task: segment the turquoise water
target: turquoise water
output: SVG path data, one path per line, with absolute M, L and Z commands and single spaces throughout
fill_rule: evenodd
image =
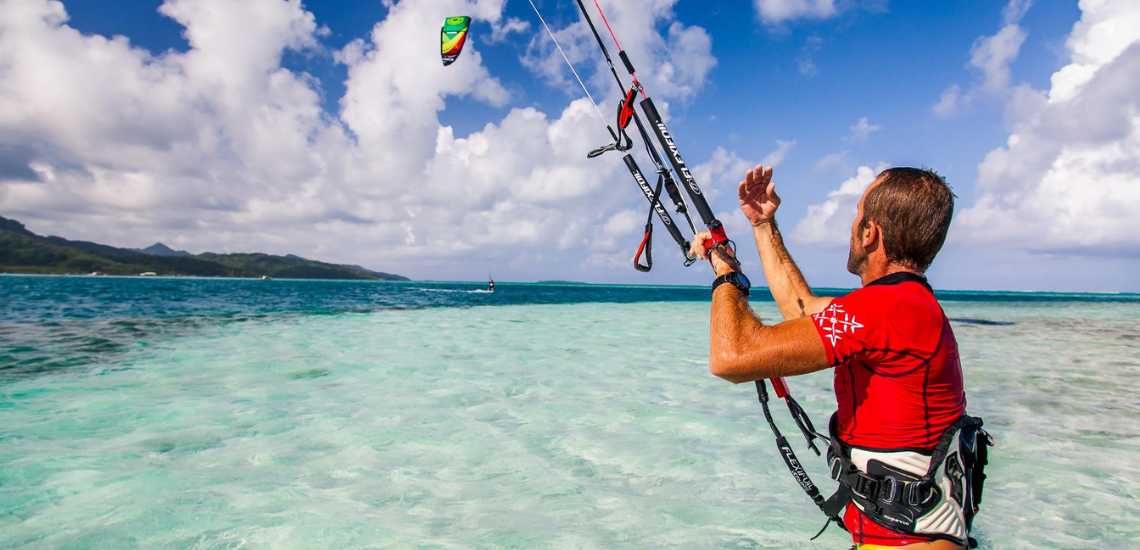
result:
M 493 295 L 474 284 L 41 277 L 0 277 L 0 548 L 684 548 L 846 548 L 842 534 L 834 528 L 814 543 L 806 540 L 823 524 L 818 512 L 792 481 L 773 446 L 750 385 L 733 386 L 707 373 L 707 289 L 500 284 Z M 963 351 L 971 413 L 984 416 L 998 441 L 976 533 L 985 548 L 1135 548 L 1140 532 L 1140 296 L 941 293 Z M 821 423 L 834 405 L 828 372 L 792 381 L 805 408 Z M 823 465 L 798 448 L 818 482 L 824 482 Z M 767 320 L 777 316 L 773 303 L 757 299 L 753 307 Z M 795 430 L 781 409 L 775 412 L 786 433 Z

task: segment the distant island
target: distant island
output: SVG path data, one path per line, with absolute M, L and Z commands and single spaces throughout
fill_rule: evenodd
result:
M 585 285 L 590 283 L 573 281 L 557 280 L 541 280 L 536 282 L 539 284 L 552 284 L 575 285 Z
M 410 280 L 403 276 L 369 270 L 359 266 L 334 264 L 305 259 L 294 255 L 280 256 L 258 253 L 216 254 L 212 253 L 192 254 L 186 251 L 174 250 L 161 243 L 142 249 L 127 249 L 83 241 L 74 241 L 54 236 L 45 237 L 34 234 L 16 220 L 0 217 L 0 273 L 142 275 L 273 278 L 383 280 Z

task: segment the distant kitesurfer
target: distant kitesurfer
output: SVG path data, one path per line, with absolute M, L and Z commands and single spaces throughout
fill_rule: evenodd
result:
M 960 439 L 989 437 L 969 422 L 981 422 L 965 415 L 966 401 L 958 349 L 951 326 L 924 275 L 945 241 L 953 211 L 954 195 L 944 179 L 932 171 L 896 167 L 882 172 L 863 194 L 852 228 L 847 270 L 861 278 L 862 287 L 840 298 L 816 297 L 786 249 L 774 217 L 781 201 L 775 192 L 771 169 L 760 166 L 748 171 L 738 190 L 740 206 L 751 224 L 770 292 L 786 321 L 766 326 L 748 306 L 749 284 L 732 252 L 713 250 L 711 259 L 716 275 L 712 293 L 710 371 L 734 383 L 800 375 L 833 367 L 838 410 L 829 424 L 832 442 L 828 455 L 832 475 L 841 488 L 831 500 L 833 512 L 823 509 L 851 532 L 855 548 L 909 548 L 929 550 L 957 550 L 970 545 L 969 530 L 981 491 L 980 459 Z M 697 234 L 692 252 L 707 258 L 702 244 L 711 234 Z M 963 472 L 977 472 L 972 480 Z
M 494 283 L 493 278 L 489 277 L 489 282 L 487 291 L 493 293 L 494 291 Z

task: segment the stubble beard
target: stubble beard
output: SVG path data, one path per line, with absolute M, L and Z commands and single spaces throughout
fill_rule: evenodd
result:
M 852 274 L 860 277 L 864 274 L 867 261 L 867 253 L 857 242 L 854 234 L 851 240 L 847 265 L 847 270 Z

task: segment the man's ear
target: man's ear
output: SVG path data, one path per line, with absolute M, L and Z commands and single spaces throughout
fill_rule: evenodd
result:
M 881 238 L 881 227 L 873 220 L 867 220 L 865 227 L 862 228 L 860 237 L 862 246 L 865 250 L 869 250 L 873 247 L 875 242 Z

